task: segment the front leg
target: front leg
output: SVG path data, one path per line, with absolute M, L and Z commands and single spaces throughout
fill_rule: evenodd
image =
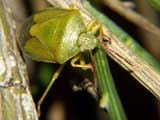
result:
M 83 56 L 80 52 L 79 54 L 73 57 L 70 62 L 71 66 L 74 67 L 82 68 L 84 70 L 89 69 L 93 70 L 92 65 L 90 64 L 86 64 Z M 79 64 L 75 63 L 79 61 Z
M 111 42 L 111 34 L 108 30 L 107 32 L 104 26 L 102 26 L 104 25 L 99 22 L 95 20 L 92 20 L 87 26 L 87 31 L 91 31 L 94 35 L 98 34 L 99 39 L 100 37 L 100 42 L 103 42 L 103 40 L 108 40 L 110 44 Z

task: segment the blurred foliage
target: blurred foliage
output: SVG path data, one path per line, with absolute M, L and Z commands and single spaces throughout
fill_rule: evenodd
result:
M 154 8 L 158 10 L 160 10 L 160 0 L 146 0 L 149 4 L 150 5 Z

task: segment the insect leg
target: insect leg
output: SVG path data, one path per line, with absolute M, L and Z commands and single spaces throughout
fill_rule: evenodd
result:
M 90 31 L 94 34 L 98 33 L 96 32 L 99 31 L 101 25 L 98 21 L 94 20 L 92 20 L 87 26 L 87 31 Z
M 108 40 L 110 44 L 111 42 L 111 34 L 108 30 L 107 32 L 107 28 L 106 30 L 105 28 L 102 24 L 95 20 L 92 20 L 87 26 L 87 31 L 91 31 L 94 35 L 98 32 L 98 36 L 100 37 L 100 42 L 102 42 L 104 40 Z
M 89 50 L 90 55 L 91 59 L 91 62 L 93 70 L 92 69 L 93 75 L 94 87 L 97 88 L 97 81 L 96 68 L 94 59 L 93 54 L 91 50 Z
M 39 117 L 40 115 L 40 109 L 41 105 L 47 94 L 52 86 L 54 82 L 58 77 L 61 72 L 62 71 L 65 64 L 61 64 L 57 70 L 54 74 L 50 82 L 42 96 L 38 102 L 37 106 L 37 110 Z
M 76 55 L 76 56 L 72 58 L 70 63 L 73 67 L 77 67 L 81 68 L 85 70 L 87 69 L 91 69 L 92 71 L 92 65 L 90 64 L 86 64 L 84 58 L 82 54 L 80 54 Z M 77 64 L 75 63 L 79 61 L 79 62 L 81 63 Z
M 111 42 L 111 36 L 112 38 L 111 34 L 112 35 L 110 31 L 106 30 L 101 24 L 100 31 L 100 35 L 99 33 L 100 36 L 103 40 L 102 41 L 108 40 L 110 44 Z

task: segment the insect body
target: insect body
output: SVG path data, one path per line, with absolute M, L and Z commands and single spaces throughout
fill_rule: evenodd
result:
M 90 50 L 94 49 L 97 45 L 97 39 L 94 37 L 93 32 L 89 31 L 86 26 L 79 11 L 80 10 L 66 9 L 54 8 L 50 8 L 45 10 L 44 10 L 37 13 L 28 19 L 23 25 L 20 31 L 19 38 L 20 47 L 21 47 L 24 52 L 25 53 L 30 57 L 35 60 L 44 62 L 48 62 L 57 63 L 61 64 L 53 76 L 53 77 L 47 88 L 38 103 L 38 112 L 40 115 L 40 106 L 52 85 L 59 75 L 63 68 L 65 62 L 72 58 L 71 63 L 71 65 L 75 67 L 79 67 L 84 68 L 82 67 L 90 68 L 84 62 L 80 54 L 78 54 L 86 50 Z M 81 64 L 75 64 L 79 59 L 80 63 Z M 92 23 L 87 26 L 92 27 Z
M 23 33 L 20 34 L 20 42 L 24 41 L 23 42 L 23 51 L 34 60 L 46 62 L 50 62 L 63 64 L 64 63 L 79 53 L 88 49 L 92 49 L 97 45 L 97 41 L 91 32 L 87 31 L 84 23 L 80 13 L 78 10 L 74 10 L 54 8 L 50 8 L 42 11 L 34 15 L 29 19 L 32 19 L 32 23 L 28 30 L 29 37 L 25 38 Z M 24 32 L 23 29 L 22 32 Z

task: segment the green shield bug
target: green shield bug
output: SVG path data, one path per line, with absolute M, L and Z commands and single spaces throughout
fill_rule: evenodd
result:
M 97 45 L 97 40 L 94 36 L 92 31 L 88 30 L 79 11 L 80 10 L 72 9 L 50 8 L 44 10 L 37 13 L 28 19 L 23 25 L 20 31 L 19 36 L 19 41 L 22 51 L 34 60 L 45 62 L 58 63 L 60 64 L 60 66 L 53 76 L 53 77 L 46 90 L 42 96 L 38 103 L 38 112 L 40 112 L 40 106 L 42 103 L 45 97 L 55 80 L 58 76 L 62 70 L 65 62 L 72 58 L 71 63 L 71 65 L 75 67 L 90 68 L 90 66 L 86 65 L 83 60 L 80 53 L 86 50 L 90 50 L 94 49 Z M 81 64 L 76 64 L 74 63 L 79 60 Z
M 26 25 L 24 24 L 23 30 L 21 30 L 20 37 L 20 42 L 22 42 L 22 48 L 25 53 L 30 57 L 35 60 L 39 61 L 57 63 L 62 64 L 64 63 L 79 53 L 88 49 L 92 49 L 97 45 L 97 41 L 91 32 L 86 32 L 86 27 L 84 23 L 80 13 L 79 10 L 67 9 L 51 8 L 47 9 L 39 12 L 32 16 L 28 21 L 30 22 L 30 26 L 28 27 L 26 32 L 25 29 Z M 28 37 L 26 37 L 27 35 L 28 33 Z

